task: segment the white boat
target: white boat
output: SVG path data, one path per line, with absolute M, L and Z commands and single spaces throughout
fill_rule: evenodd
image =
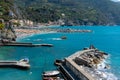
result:
M 43 76 L 58 76 L 56 75 L 60 74 L 60 72 L 56 70 L 52 71 L 47 71 L 43 72 Z
M 18 62 L 23 62 L 28 64 L 29 63 L 29 59 L 27 58 L 23 58 L 25 59 L 22 59 Z

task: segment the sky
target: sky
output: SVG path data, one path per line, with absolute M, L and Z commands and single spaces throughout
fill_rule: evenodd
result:
M 116 2 L 120 1 L 120 0 L 111 0 Z

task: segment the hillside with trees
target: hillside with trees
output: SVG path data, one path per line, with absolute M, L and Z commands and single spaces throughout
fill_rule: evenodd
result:
M 9 12 L 13 10 L 13 8 L 12 8 L 14 5 L 14 1 L 12 0 L 0 0 L 0 18 L 5 20 L 6 21 L 10 20 L 11 18 L 11 16 L 9 16 Z
M 35 22 L 46 23 L 50 21 L 58 21 L 60 19 L 64 20 L 64 22 L 68 25 L 101 25 L 116 25 L 114 24 L 120 25 L 120 7 L 119 3 L 113 2 L 109 0 L 16 0 L 16 3 L 22 11 L 22 12 L 25 17 L 26 18 L 31 20 Z M 62 15 L 63 13 L 64 15 L 64 16 Z

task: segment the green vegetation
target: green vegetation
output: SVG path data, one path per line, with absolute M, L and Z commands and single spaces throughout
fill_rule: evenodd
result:
M 120 7 L 119 3 L 116 3 L 109 0 L 16 0 L 16 4 L 21 11 L 21 12 L 19 11 L 20 14 L 16 16 L 21 16 L 26 19 L 29 19 L 35 22 L 46 23 L 50 21 L 58 21 L 60 19 L 64 19 L 64 22 L 68 25 L 73 25 L 71 24 L 78 25 L 113 25 L 115 24 L 120 25 Z M 13 2 L 12 4 L 11 0 L 2 0 L 0 3 L 1 7 L 0 8 L 0 15 L 5 15 L 1 17 L 5 19 L 7 20 L 11 17 L 7 16 L 9 8 L 7 7 L 13 6 Z M 63 13 L 64 15 L 64 16 L 62 15 Z
M 0 31 L 3 27 L 4 29 L 4 24 L 0 23 Z
M 0 0 L 0 18 L 4 19 L 6 21 L 10 20 L 11 18 L 9 15 L 9 11 L 11 10 L 11 6 L 12 7 L 14 2 L 12 1 L 14 0 Z

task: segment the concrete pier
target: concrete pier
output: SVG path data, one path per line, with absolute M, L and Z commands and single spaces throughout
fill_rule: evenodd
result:
M 42 46 L 49 47 L 53 47 L 53 45 L 51 44 L 37 44 L 27 43 L 15 42 L 0 42 L 0 46 L 14 46 L 27 47 L 38 47 Z
M 24 59 L 19 60 L 21 61 L 1 61 L 0 59 L 0 67 L 13 67 L 18 68 L 29 69 L 30 67 L 29 62 L 24 60 Z
M 58 69 L 63 77 L 64 77 L 65 80 L 75 80 L 65 68 L 63 65 L 59 65 L 59 68 Z

